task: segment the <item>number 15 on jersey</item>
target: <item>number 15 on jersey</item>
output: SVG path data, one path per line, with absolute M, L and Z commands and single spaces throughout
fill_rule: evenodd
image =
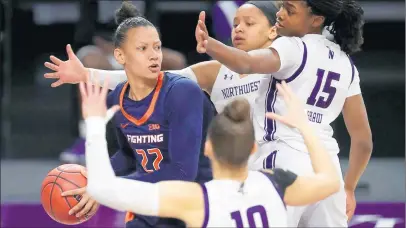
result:
M 317 72 L 317 80 L 315 85 L 310 95 L 307 100 L 306 104 L 318 107 L 323 109 L 328 108 L 331 104 L 337 91 L 337 90 L 332 84 L 333 81 L 339 81 L 340 79 L 340 74 L 331 71 L 327 72 L 327 76 L 324 69 L 318 69 Z M 321 87 L 323 81 L 325 81 L 322 91 L 328 95 L 327 97 L 320 95 L 319 94 Z M 324 80 L 322 79 L 327 78 Z

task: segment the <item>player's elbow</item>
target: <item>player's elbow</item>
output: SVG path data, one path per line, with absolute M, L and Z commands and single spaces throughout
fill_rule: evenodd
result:
M 197 175 L 197 165 L 194 166 L 189 164 L 185 165 L 186 164 L 179 164 L 177 168 L 177 178 L 183 181 L 193 181 L 196 179 Z
M 190 168 L 185 171 L 183 176 L 183 180 L 186 181 L 194 181 L 196 179 L 197 175 L 197 167 L 192 167 L 194 168 Z
M 243 58 L 240 60 L 235 60 L 239 62 L 237 62 L 238 67 L 234 68 L 236 69 L 231 69 L 237 73 L 242 74 L 250 74 L 254 73 L 253 71 L 254 67 L 253 65 L 255 64 L 253 59 L 252 56 L 251 56 L 247 54 L 246 57 L 247 58 Z
M 373 143 L 372 134 L 370 130 L 368 131 L 366 131 L 362 134 L 355 135 L 351 136 L 351 143 L 352 151 L 359 151 L 360 153 L 367 154 L 372 154 L 373 147 Z

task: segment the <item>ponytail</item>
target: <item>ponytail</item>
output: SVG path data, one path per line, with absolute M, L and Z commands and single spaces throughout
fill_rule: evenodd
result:
M 344 0 L 343 10 L 341 12 L 336 18 L 332 24 L 331 29 L 329 29 L 330 33 L 334 36 L 336 43 L 339 44 L 342 50 L 349 55 L 361 50 L 361 47 L 364 41 L 363 34 L 363 27 L 364 23 L 363 16 L 364 12 L 360 5 L 354 0 Z

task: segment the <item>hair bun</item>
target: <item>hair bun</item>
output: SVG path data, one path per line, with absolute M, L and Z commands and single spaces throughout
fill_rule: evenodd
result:
M 115 15 L 115 20 L 117 25 L 119 25 L 124 21 L 129 18 L 142 16 L 141 14 L 136 7 L 132 3 L 125 1 L 124 1 L 119 9 L 116 10 Z
M 235 122 L 242 122 L 248 119 L 250 119 L 250 106 L 249 102 L 245 99 L 241 98 L 237 98 L 225 107 L 223 112 L 226 117 Z

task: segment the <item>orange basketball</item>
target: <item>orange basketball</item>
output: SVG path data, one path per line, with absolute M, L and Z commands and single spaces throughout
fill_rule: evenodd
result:
M 87 185 L 87 179 L 80 172 L 80 170 L 85 167 L 79 165 L 73 164 L 66 164 L 58 167 L 50 171 L 43 181 L 41 189 L 41 202 L 43 207 L 49 216 L 54 220 L 60 223 L 68 225 L 72 225 L 79 224 L 90 218 L 88 217 L 84 217 L 78 218 L 74 215 L 68 215 L 69 210 L 75 206 L 80 201 L 81 197 L 80 195 L 70 196 L 65 197 L 61 196 L 61 193 L 66 191 L 84 187 Z

